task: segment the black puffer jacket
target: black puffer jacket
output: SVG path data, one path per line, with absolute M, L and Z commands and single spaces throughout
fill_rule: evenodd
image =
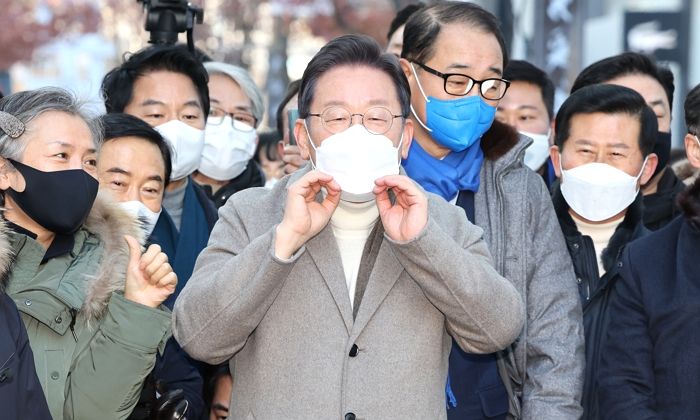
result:
M 0 286 L 0 418 L 9 420 L 38 419 L 51 419 L 47 402 L 36 372 L 33 355 L 25 328 L 18 311 L 12 299 L 4 293 L 2 283 Z
M 584 412 L 583 419 L 596 420 L 600 418 L 598 410 L 598 387 L 595 380 L 600 362 L 600 349 L 607 332 L 610 321 L 610 304 L 614 286 L 620 276 L 619 272 L 622 265 L 622 252 L 628 243 L 649 233 L 643 224 L 643 207 L 641 193 L 628 209 L 626 216 L 611 238 L 607 248 L 603 251 L 602 260 L 606 273 L 600 276 L 593 242 L 591 238 L 580 233 L 569 212 L 569 208 L 557 184 L 554 188 L 553 197 L 554 207 L 572 259 L 582 302 L 585 339 L 586 361 L 584 387 L 582 401 Z

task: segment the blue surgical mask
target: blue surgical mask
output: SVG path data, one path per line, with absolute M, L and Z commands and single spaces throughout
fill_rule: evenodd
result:
M 433 97 L 427 97 L 421 85 L 412 63 L 410 64 L 419 88 L 426 101 L 426 122 L 422 122 L 411 105 L 411 111 L 418 122 L 429 132 L 435 141 L 453 151 L 458 152 L 465 150 L 481 139 L 482 135 L 490 128 L 496 113 L 496 108 L 486 103 L 480 95 L 469 96 L 454 100 L 443 100 Z

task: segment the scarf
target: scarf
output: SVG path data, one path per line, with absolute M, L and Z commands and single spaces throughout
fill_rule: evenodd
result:
M 461 152 L 451 152 L 441 160 L 429 155 L 414 139 L 410 147 L 408 158 L 403 160 L 402 164 L 407 174 L 428 191 L 438 194 L 448 201 L 454 199 L 460 191 L 465 190 L 476 192 L 479 188 L 481 167 L 484 159 L 484 155 L 479 141 Z

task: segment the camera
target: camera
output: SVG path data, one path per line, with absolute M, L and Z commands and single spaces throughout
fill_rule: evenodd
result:
M 193 27 L 195 23 L 200 24 L 203 22 L 203 10 L 185 0 L 137 0 L 138 3 L 142 3 L 147 13 L 145 28 L 150 34 L 149 44 L 158 44 L 171 45 L 177 43 L 178 39 L 178 34 L 182 32 L 187 32 L 188 45 L 192 51 L 194 47 L 192 36 Z

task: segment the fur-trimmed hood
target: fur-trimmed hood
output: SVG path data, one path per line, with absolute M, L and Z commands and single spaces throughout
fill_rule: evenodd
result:
M 131 215 L 121 208 L 118 204 L 105 194 L 99 194 L 86 221 L 85 228 L 98 237 L 103 246 L 103 256 L 98 273 L 90 276 L 91 280 L 88 284 L 84 303 L 81 310 L 88 320 L 102 317 L 113 292 L 124 290 L 127 265 L 129 261 L 129 249 L 123 235 L 130 235 L 136 238 L 141 244 L 145 243 L 144 231 L 140 227 L 139 222 Z
M 496 120 L 494 120 L 490 128 L 483 136 L 481 140 L 481 147 L 487 160 L 496 161 L 512 150 L 518 143 L 521 135 L 512 127 Z M 524 150 L 531 141 L 523 147 Z
M 81 310 L 87 320 L 99 319 L 104 313 L 113 291 L 124 291 L 126 271 L 129 258 L 129 249 L 123 235 L 130 235 L 136 238 L 140 243 L 144 243 L 144 234 L 137 220 L 124 210 L 107 195 L 99 193 L 83 227 L 97 237 L 102 247 L 102 255 L 98 273 L 88 273 L 89 280 L 86 284 L 85 297 Z M 12 251 L 8 236 L 8 229 L 3 222 L 0 228 L 0 291 L 4 290 L 9 278 L 10 269 L 13 259 Z
M 11 247 L 8 236 L 8 228 L 4 222 L 4 219 L 0 219 L 0 294 L 4 293 L 6 287 L 9 280 L 9 271 L 13 260 L 13 256 Z

